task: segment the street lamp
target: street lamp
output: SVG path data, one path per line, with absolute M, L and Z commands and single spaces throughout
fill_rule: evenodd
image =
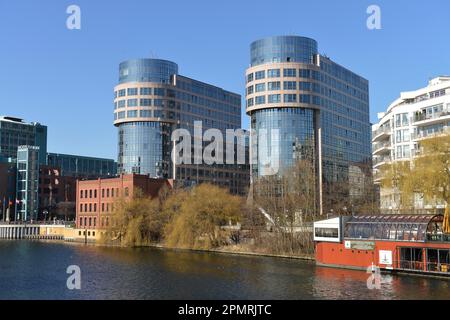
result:
M 46 209 L 45 208 L 43 212 L 44 216 L 44 221 L 48 220 L 47 219 L 48 210 Z

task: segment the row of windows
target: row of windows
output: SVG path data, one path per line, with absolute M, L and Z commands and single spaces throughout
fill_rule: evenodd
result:
M 296 102 L 308 104 L 320 105 L 320 97 L 312 95 L 304 94 L 283 94 L 283 102 L 288 103 L 296 103 Z M 250 107 L 254 105 L 260 105 L 266 103 L 266 96 L 262 95 L 263 96 L 256 96 L 255 98 L 251 98 L 247 99 L 247 107 Z M 267 95 L 267 99 L 268 103 L 277 103 L 281 102 L 281 94 L 273 94 L 271 95 Z
M 101 189 L 101 197 L 104 198 L 114 197 L 118 197 L 119 195 L 119 188 L 108 188 L 104 189 Z M 97 189 L 89 189 L 91 190 L 85 189 L 87 190 L 80 190 L 80 198 L 88 198 L 92 199 L 93 198 L 97 198 Z M 124 187 L 124 192 L 125 196 L 128 196 L 129 192 L 129 191 L 128 187 Z
M 80 204 L 79 208 L 79 212 L 97 212 L 97 204 L 95 203 L 88 203 L 90 204 L 85 203 L 84 204 Z M 106 203 L 107 204 L 103 203 L 101 205 L 101 212 L 113 212 L 114 210 L 114 204 Z
M 306 69 L 299 69 L 299 70 L 291 68 L 283 68 L 283 77 L 297 77 L 297 70 L 298 72 L 298 76 L 304 78 L 311 78 L 311 74 L 313 79 L 319 80 L 319 75 L 318 71 Z M 255 80 L 259 80 L 267 78 L 276 78 L 280 77 L 281 73 L 281 69 L 268 69 L 267 72 L 264 70 L 253 73 L 249 73 L 247 76 L 247 83 L 251 82 Z
M 97 227 L 97 218 L 95 217 L 80 217 L 79 220 L 79 227 Z M 101 220 L 101 227 L 105 227 L 109 226 L 109 217 L 102 217 Z M 93 236 L 95 236 L 95 232 L 93 232 Z M 81 234 L 81 230 L 79 234 L 80 236 Z
M 320 93 L 320 88 L 319 84 L 315 83 L 307 82 L 298 82 L 298 87 L 296 81 L 283 81 L 283 90 L 298 90 L 297 89 L 304 91 L 312 91 Z M 254 92 L 261 92 L 266 90 L 266 83 L 262 83 L 254 85 L 247 87 L 247 95 L 251 94 Z M 274 91 L 281 90 L 281 81 L 275 81 L 273 82 L 267 82 L 267 91 Z
M 152 93 L 156 96 L 165 96 L 165 89 L 163 88 L 156 88 L 144 87 L 140 88 L 133 88 L 121 89 L 115 92 L 114 98 L 121 97 L 130 96 L 134 96 L 138 95 L 138 91 L 140 95 L 152 95 Z

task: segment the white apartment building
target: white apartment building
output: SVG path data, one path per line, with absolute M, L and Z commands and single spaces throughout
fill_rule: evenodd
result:
M 374 182 L 380 184 L 381 179 L 380 169 L 382 165 L 396 161 L 410 161 L 420 154 L 420 140 L 430 136 L 445 132 L 450 126 L 450 76 L 442 76 L 430 80 L 426 87 L 413 91 L 401 92 L 400 97 L 393 102 L 386 111 L 378 114 L 379 123 L 372 125 L 372 145 Z M 398 213 L 400 207 L 399 194 L 394 190 L 380 187 L 380 207 L 382 213 Z M 443 205 L 439 203 L 425 203 L 421 197 L 417 195 L 415 201 L 416 212 L 425 212 L 434 208 L 443 209 Z

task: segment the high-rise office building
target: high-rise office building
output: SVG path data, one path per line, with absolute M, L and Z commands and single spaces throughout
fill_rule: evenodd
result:
M 426 138 L 441 134 L 450 134 L 450 77 L 442 76 L 430 80 L 427 86 L 414 91 L 401 92 L 400 97 L 390 104 L 386 111 L 378 114 L 379 122 L 372 126 L 372 139 L 374 182 L 380 184 L 383 173 L 382 167 L 397 162 L 412 162 L 416 156 L 421 156 L 420 142 Z M 401 213 L 401 199 L 399 190 L 384 187 L 380 186 L 380 208 L 383 213 Z M 422 196 L 416 195 L 414 202 L 414 208 L 419 214 L 435 209 L 443 211 L 445 203 L 427 203 Z
M 24 122 L 23 119 L 7 116 L 0 116 L 0 156 L 16 159 L 17 155 L 18 147 L 23 145 L 38 146 L 40 150 L 39 159 L 39 164 L 46 164 L 47 142 L 47 127 L 36 122 L 28 123 Z
M 369 86 L 368 81 L 334 62 L 329 58 L 319 54 L 317 42 L 309 38 L 297 36 L 276 36 L 254 41 L 250 47 L 250 66 L 246 71 L 246 110 L 251 119 L 252 138 L 251 147 L 253 183 L 266 177 L 278 177 L 288 173 L 299 159 L 311 159 L 315 168 L 318 211 L 327 213 L 331 209 L 336 210 L 337 203 L 351 205 L 353 196 L 363 194 L 362 185 L 367 185 L 371 176 L 370 124 L 369 119 Z M 275 191 L 277 186 L 273 184 Z
M 184 163 L 173 168 L 171 154 L 173 147 L 171 140 L 171 134 L 176 129 L 187 129 L 194 137 L 194 121 L 202 121 L 202 133 L 207 129 L 213 128 L 218 129 L 225 135 L 225 129 L 239 129 L 241 125 L 241 96 L 212 85 L 201 82 L 178 74 L 178 65 L 171 61 L 156 59 L 138 59 L 122 62 L 119 67 L 119 83 L 114 90 L 114 124 L 118 129 L 118 173 L 127 173 L 146 174 L 154 178 L 174 178 L 178 181 L 189 183 L 211 182 L 229 188 L 232 193 L 244 193 L 249 181 L 248 164 L 239 165 L 221 164 L 209 165 Z
M 19 146 L 17 153 L 17 169 L 16 192 L 16 197 L 17 201 L 16 212 L 17 215 L 16 220 L 25 221 L 37 220 L 38 216 L 39 199 L 38 195 L 39 185 L 39 153 L 40 151 L 38 146 Z

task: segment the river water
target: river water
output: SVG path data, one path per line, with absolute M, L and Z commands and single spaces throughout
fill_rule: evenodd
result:
M 0 299 L 362 299 L 450 299 L 450 280 L 400 275 L 382 275 L 381 289 L 368 290 L 366 282 L 369 275 L 364 272 L 317 267 L 312 262 L 275 258 L 186 251 L 166 250 L 151 248 L 115 248 L 51 242 L 15 241 L 0 241 Z M 81 275 L 81 290 L 69 290 L 66 283 L 69 276 L 66 272 L 69 265 L 76 265 L 80 267 Z

